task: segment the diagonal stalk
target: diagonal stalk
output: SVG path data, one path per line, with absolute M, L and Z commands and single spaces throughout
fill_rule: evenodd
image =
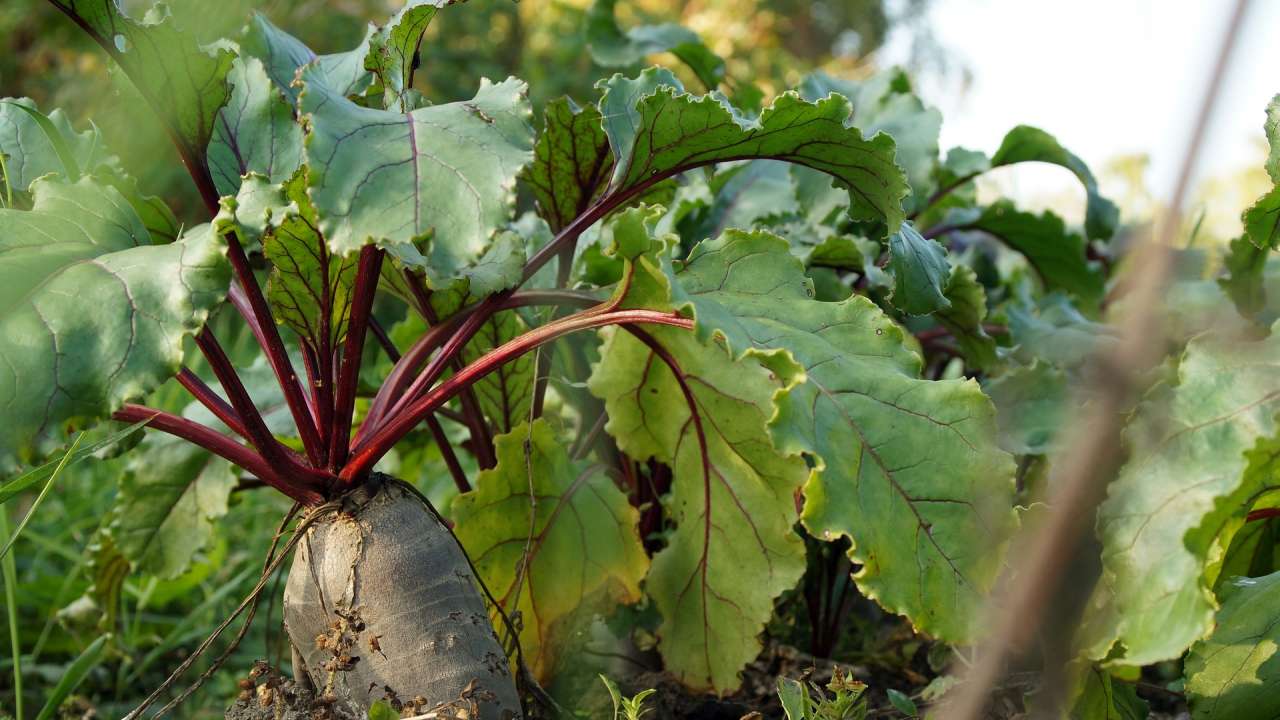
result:
M 438 446 L 448 469 L 458 490 L 463 493 L 471 491 L 471 487 L 465 472 L 458 460 L 452 445 L 434 413 L 427 415 L 424 421 Z M 374 317 L 370 317 L 370 328 L 392 362 L 399 362 L 401 354 L 385 331 Z
M 239 282 L 239 293 L 234 286 L 229 296 L 250 326 L 272 367 L 291 413 L 310 462 L 315 467 L 321 467 L 323 463 L 321 440 L 275 321 L 269 309 L 265 297 L 240 243 L 233 233 L 227 233 L 228 255 Z
M 433 326 L 398 360 L 375 397 L 365 422 L 357 433 L 357 440 L 375 430 L 388 413 L 393 399 L 403 396 L 418 370 L 464 321 L 482 308 L 483 302 L 465 308 L 439 324 Z M 509 309 L 526 306 L 547 304 L 586 307 L 599 303 L 598 299 L 588 294 L 566 291 L 521 291 L 513 294 L 500 305 L 499 309 Z
M 499 367 L 534 349 L 572 332 L 609 325 L 627 325 L 641 323 L 663 324 L 691 329 L 694 322 L 675 313 L 636 309 L 615 310 L 607 303 L 530 330 L 479 358 L 392 416 L 383 426 L 354 448 L 351 459 L 340 473 L 341 480 L 349 484 L 365 475 L 380 458 L 399 440 L 428 415 L 462 389 L 474 383 Z M 479 317 L 478 313 L 468 320 Z
M 354 287 L 342 362 L 336 387 L 336 395 L 329 439 L 329 466 L 335 470 L 345 462 L 348 452 L 355 399 L 362 356 L 383 259 L 383 251 L 375 246 L 366 244 L 361 250 Z
M 296 477 L 288 478 L 280 474 L 264 459 L 250 448 L 240 444 L 228 437 L 194 421 L 153 408 L 134 404 L 127 404 L 113 414 L 113 419 L 129 423 L 148 420 L 148 427 L 168 433 L 207 450 L 246 470 L 294 500 L 313 507 L 324 500 L 317 491 L 307 486 Z
M 313 482 L 325 482 L 326 476 L 294 459 L 289 450 L 279 443 L 266 425 L 256 406 L 212 332 L 207 327 L 196 335 L 196 342 L 208 359 L 212 369 L 228 396 L 232 406 L 243 421 L 251 443 L 266 462 L 281 472 L 288 472 Z
M 474 389 L 468 387 L 459 396 L 463 417 L 470 431 L 473 449 L 482 469 L 492 467 L 497 463 L 494 456 L 492 434 L 481 410 Z M 404 277 L 414 297 L 416 308 L 431 327 L 439 324 L 439 318 L 431 303 L 431 291 L 426 288 L 420 276 L 406 269 L 404 273 Z M 462 368 L 461 359 L 454 355 L 449 365 L 456 371 Z
M 245 439 L 249 439 L 248 431 L 235 410 L 197 375 L 187 367 L 183 367 L 179 372 L 176 379 L 194 397 L 235 433 Z

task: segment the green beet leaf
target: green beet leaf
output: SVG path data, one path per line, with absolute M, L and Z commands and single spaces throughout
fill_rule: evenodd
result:
M 164 120 L 184 157 L 195 159 L 203 158 L 214 130 L 216 116 L 231 94 L 226 79 L 233 63 L 234 53 L 223 47 L 202 48 L 193 35 L 176 25 L 164 4 L 155 5 L 140 22 L 127 16 L 113 0 L 52 0 L 53 5 L 71 17 L 103 47 L 121 67 L 146 100 Z
M 76 133 L 63 111 L 57 109 L 46 115 L 39 112 L 34 102 L 28 98 L 0 100 L 0 151 L 5 157 L 6 182 L 12 191 L 25 192 L 36 178 L 54 171 L 73 181 L 82 170 L 91 170 L 106 159 L 106 149 L 96 128 Z
M 232 89 L 230 100 L 219 112 L 208 152 L 208 162 L 215 186 L 222 196 L 235 195 L 239 189 L 242 176 L 251 172 L 263 175 L 272 183 L 280 183 L 292 176 L 301 162 L 303 135 L 301 127 L 294 121 L 292 104 L 269 78 L 262 62 L 254 57 L 236 58 L 228 76 Z
M 501 432 L 513 432 L 516 426 L 529 421 L 534 386 L 536 353 L 529 353 L 505 364 L 477 382 L 473 387 L 482 412 Z M 475 337 L 463 350 L 461 356 L 463 363 L 469 363 L 528 330 L 528 326 L 516 311 L 505 311 L 497 314 L 480 328 Z
M 334 254 L 347 254 L 373 241 L 390 247 L 402 259 L 412 254 L 397 248 L 410 248 L 415 240 L 430 239 L 426 264 L 439 275 L 451 276 L 479 258 L 489 245 L 496 228 L 508 220 L 514 200 L 516 175 L 531 158 L 532 131 L 527 121 L 530 113 L 524 84 L 512 78 L 495 85 L 485 80 L 473 100 L 426 107 L 404 114 L 359 106 L 331 89 L 308 66 L 301 74 L 306 87 L 298 102 L 308 124 L 305 158 L 309 169 L 308 191 L 319 217 L 318 227 Z
M 951 275 L 944 290 L 949 306 L 936 312 L 935 317 L 947 329 L 963 353 L 970 366 L 977 369 L 988 370 L 994 367 L 998 361 L 995 340 L 986 332 L 983 323 L 987 315 L 987 303 L 985 290 L 978 281 L 972 268 L 962 265 L 952 267 Z
M 1095 666 L 1090 666 L 1086 672 L 1079 695 L 1076 699 L 1069 716 L 1071 720 L 1146 720 L 1149 716 L 1149 705 L 1137 695 L 1133 685 L 1115 679 L 1105 671 Z
M 761 651 L 758 636 L 772 613 L 774 598 L 795 585 L 804 570 L 804 548 L 792 527 L 797 518 L 794 497 L 807 475 L 802 457 L 774 450 L 766 424 L 774 412 L 774 395 L 799 378 L 798 370 L 776 351 L 736 358 L 724 347 L 682 329 L 651 328 L 647 330 L 676 365 L 670 368 L 651 348 L 622 330 L 607 330 L 600 361 L 589 381 L 590 391 L 605 402 L 609 417 L 606 428 L 624 452 L 637 459 L 655 458 L 673 467 L 673 490 L 663 505 L 676 528 L 656 555 L 645 585 L 664 621 L 658 630 L 659 646 L 668 669 L 691 687 L 729 691 L 739 686 L 738 671 Z M 618 217 L 613 226 L 614 252 L 629 258 L 629 286 L 623 301 L 630 306 L 670 308 L 683 289 L 672 284 L 668 247 L 653 247 L 647 225 L 658 218 L 647 210 L 628 210 Z
M 1086 306 L 1096 306 L 1105 291 L 1102 271 L 1086 258 L 1086 243 L 1080 235 L 1068 232 L 1062 220 L 1049 211 L 1038 215 L 1017 210 L 1010 201 L 1001 200 L 982 210 L 968 209 L 953 212 L 946 221 L 948 230 L 978 231 L 991 236 L 1023 255 L 1048 291 L 1062 290 L 1075 296 Z
M 892 298 L 894 305 L 908 314 L 922 315 L 949 309 L 952 304 L 945 291 L 952 274 L 946 249 L 934 240 L 925 238 L 907 222 L 889 238 L 889 267 L 894 273 L 894 290 Z
M 0 277 L 5 278 L 0 293 L 0 355 L 9 371 L 0 376 L 0 401 L 7 418 L 0 432 L 0 469 L 7 471 L 40 458 L 60 444 L 65 427 L 81 427 L 106 416 L 125 402 L 139 398 L 176 372 L 182 356 L 182 339 L 200 327 L 212 306 L 221 299 L 230 281 L 221 240 L 211 225 L 196 227 L 174 243 L 155 246 L 140 218 L 118 192 L 85 179 L 73 184 L 47 177 L 33 184 L 34 207 L 29 211 L 0 210 Z
M 610 177 L 613 162 L 607 138 L 602 128 L 599 110 L 594 106 L 579 108 L 568 98 L 560 98 L 549 103 L 544 110 L 544 127 L 534 148 L 535 158 L 522 177 L 532 190 L 541 216 L 556 233 L 587 209 Z
M 1247 234 L 1230 241 L 1227 255 L 1223 259 L 1227 275 L 1218 279 L 1218 284 L 1231 299 L 1242 316 L 1253 317 L 1266 307 L 1267 301 L 1265 278 L 1266 265 L 1270 250 L 1269 246 L 1255 244 Z
M 910 79 L 902 69 L 895 68 L 877 74 L 859 83 L 820 72 L 813 73 L 803 80 L 799 89 L 801 96 L 811 102 L 816 102 L 832 93 L 840 94 L 848 99 L 852 108 L 852 122 L 867 134 L 883 131 L 894 138 L 896 146 L 896 161 L 905 170 L 916 202 L 927 196 L 931 183 L 931 176 L 938 159 L 942 115 L 937 109 L 928 107 L 914 94 Z
M 1276 607 L 1280 600 L 1280 572 L 1257 578 L 1238 578 L 1231 582 L 1232 588 L 1216 617 L 1216 627 L 1209 637 L 1192 648 L 1185 663 L 1186 690 L 1193 718 L 1197 720 L 1228 720 L 1273 717 L 1280 713 L 1280 698 L 1273 689 L 1280 680 L 1280 625 L 1276 621 Z
M 368 53 L 365 60 L 365 67 L 376 75 L 382 85 L 384 96 L 384 107 L 402 112 L 411 109 L 406 93 L 411 88 L 418 50 L 422 37 L 439 8 L 451 4 L 456 0 L 409 0 L 383 27 L 370 35 Z
M 1060 431 L 1068 401 L 1066 376 L 1063 371 L 1048 363 L 1037 361 L 1030 365 L 1012 369 L 985 383 L 984 389 L 997 407 L 1000 444 L 1003 449 L 1014 454 L 1047 454 L 1054 446 L 1054 441 Z
M 1098 533 L 1103 545 L 1104 586 L 1117 617 L 1106 639 L 1092 650 L 1096 658 L 1106 655 L 1110 639 L 1117 649 L 1108 658 L 1115 663 L 1137 666 L 1174 658 L 1211 629 L 1217 603 L 1210 589 L 1224 529 L 1247 508 L 1248 499 L 1266 484 L 1267 471 L 1249 466 L 1268 461 L 1270 454 L 1254 447 L 1277 432 L 1275 418 L 1280 409 L 1280 367 L 1274 362 L 1280 349 L 1280 335 L 1252 343 L 1209 335 L 1191 341 L 1178 367 L 1178 385 L 1146 403 L 1126 433 L 1132 446 L 1131 459 L 1110 488 L 1108 498 L 1099 510 Z
M 893 139 L 882 133 L 865 140 L 861 129 L 849 124 L 850 106 L 845 97 L 834 95 L 810 104 L 792 92 L 781 95 L 757 117 L 746 117 L 717 94 L 698 96 L 688 94 L 669 71 L 651 68 L 633 80 L 618 75 L 600 84 L 604 91 L 599 106 L 616 163 L 608 194 L 629 197 L 676 173 L 712 163 L 756 158 L 781 160 L 810 167 L 832 176 L 849 194 L 849 215 L 856 220 L 884 221 L 889 233 L 896 233 L 905 218 L 901 203 L 909 191 L 904 173 L 894 162 L 896 148 Z
M 1264 123 L 1264 133 L 1269 145 L 1270 150 L 1265 167 L 1273 183 L 1280 183 L 1280 94 L 1272 98 L 1266 109 L 1266 119 Z
M 1244 211 L 1242 219 L 1246 235 L 1256 247 L 1274 250 L 1280 247 L 1280 187 L 1273 189 L 1261 197 L 1251 206 Z
M 165 579 L 177 577 L 188 568 L 193 556 L 212 539 L 213 522 L 227 512 L 229 495 L 239 479 L 230 464 L 202 449 L 167 435 L 151 432 L 132 456 L 120 483 L 120 491 L 108 521 L 108 531 L 116 547 L 132 564 L 134 569 Z
M 636 529 L 638 514 L 602 466 L 571 460 L 563 442 L 543 418 L 495 438 L 497 466 L 478 475 L 474 491 L 457 497 L 452 506 L 458 537 L 476 564 L 477 570 L 507 613 L 520 612 L 523 622 L 520 640 L 526 662 L 540 679 L 548 680 L 561 663 L 572 658 L 577 626 L 595 612 L 608 613 L 618 605 L 637 602 L 648 561 Z
M 850 558 L 863 567 L 854 577 L 862 591 L 892 611 L 906 615 L 921 630 L 953 642 L 970 640 L 973 616 L 1000 567 L 1001 549 L 1012 526 L 1013 461 L 997 448 L 993 406 L 972 380 L 933 382 L 920 379 L 920 358 L 906 345 L 902 330 L 865 298 L 857 295 L 841 302 L 815 302 L 801 266 L 781 239 L 766 233 L 731 232 L 695 247 L 676 276 L 694 308 L 700 333 L 723 336 L 734 352 L 777 353 L 802 367 L 805 382 L 783 389 L 770 427 L 779 449 L 808 453 L 818 466 L 805 486 L 804 525 L 818 537 L 851 536 Z
M 1087 196 L 1085 230 L 1089 240 L 1107 240 L 1114 234 L 1119 220 L 1119 208 L 1098 193 L 1096 180 L 1087 166 L 1081 159 L 1067 150 L 1050 134 L 1037 128 L 1023 125 L 1015 128 L 1006 135 L 990 162 L 992 168 L 1023 162 L 1043 162 L 1058 165 L 1071 171 L 1084 186 Z
M 96 127 L 79 133 L 73 129 L 63 112 L 57 109 L 47 114 L 41 113 L 30 99 L 0 99 L 0 152 L 5 159 L 7 191 L 15 194 L 26 193 L 34 179 L 55 172 L 72 181 L 78 180 L 82 174 L 92 175 L 97 182 L 115 188 L 133 208 L 155 241 L 172 241 L 180 232 L 179 223 L 162 199 L 140 193 L 135 180 L 121 171 L 116 157 L 109 154 Z M 7 202 L 6 188 L 0 187 L 0 191 Z M 15 206 L 22 202 L 15 198 Z
M 636 65 L 649 56 L 669 51 L 690 68 L 707 90 L 714 90 L 725 77 L 725 61 L 709 49 L 695 32 L 677 24 L 640 25 L 623 32 L 616 20 L 616 0 L 595 0 L 587 12 L 585 23 L 585 33 L 592 59 L 603 67 L 624 67 Z
M 295 331 L 315 353 L 324 354 L 339 346 L 345 336 L 359 254 L 352 252 L 342 257 L 331 250 L 319 230 L 319 221 L 299 176 L 283 187 L 284 195 L 290 202 L 288 206 L 274 208 L 262 238 L 263 256 L 273 265 L 265 292 L 275 318 Z
M 317 55 L 298 39 L 273 24 L 262 14 L 254 13 L 240 44 L 242 53 L 261 59 L 267 74 L 293 105 L 301 89 L 293 84 L 298 68 L 311 65 L 310 74 L 313 83 L 321 79 L 338 94 L 350 96 L 366 92 L 373 80 L 373 75 L 365 67 L 372 35 L 378 31 L 372 25 L 362 44 L 350 51 L 327 55 Z

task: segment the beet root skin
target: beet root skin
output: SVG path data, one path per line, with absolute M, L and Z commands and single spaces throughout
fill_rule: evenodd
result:
M 290 640 L 306 665 L 306 674 L 321 694 L 329 687 L 335 695 L 348 697 L 365 707 L 392 694 L 402 702 L 425 699 L 424 711 L 440 703 L 467 701 L 479 706 L 481 720 L 512 720 L 521 717 L 520 706 L 507 661 L 492 626 L 467 559 L 447 528 L 413 491 L 398 480 L 378 475 L 344 498 L 341 510 L 317 521 L 298 545 L 284 590 L 284 617 Z

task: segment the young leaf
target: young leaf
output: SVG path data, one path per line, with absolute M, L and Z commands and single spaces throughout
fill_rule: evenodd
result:
M 553 232 L 557 232 L 586 210 L 604 186 L 610 175 L 613 161 L 598 109 L 590 105 L 580 109 L 567 97 L 549 102 L 544 111 L 544 127 L 534 148 L 534 160 L 521 177 L 532 189 L 541 216 L 548 224 Z
M 1109 634 L 1118 647 L 1108 660 L 1125 665 L 1144 665 L 1175 657 L 1210 630 L 1217 604 L 1210 590 L 1213 580 L 1208 567 L 1227 521 L 1247 509 L 1248 499 L 1266 485 L 1273 452 L 1258 443 L 1277 434 L 1276 414 L 1280 411 L 1280 375 L 1274 361 L 1280 348 L 1280 335 L 1256 342 L 1206 336 L 1191 341 L 1178 367 L 1178 383 L 1167 405 L 1157 397 L 1146 403 L 1127 433 L 1132 446 L 1131 459 L 1110 487 L 1108 499 L 1099 509 L 1098 532 L 1103 544 L 1104 582 L 1118 616 Z M 1099 644 L 1092 652 L 1101 659 L 1107 649 Z
M 273 24 L 262 14 L 254 13 L 249 23 L 244 37 L 240 43 L 242 54 L 260 58 L 268 75 L 293 106 L 301 89 L 293 84 L 298 68 L 310 65 L 311 82 L 322 81 L 338 94 L 345 96 L 357 95 L 367 91 L 374 77 L 364 66 L 369 53 L 370 39 L 377 29 L 371 26 L 369 32 L 359 46 L 348 52 L 318 56 L 298 39 Z
M 949 302 L 949 307 L 936 311 L 935 316 L 942 325 L 951 331 L 951 335 L 958 344 L 970 366 L 985 370 L 992 368 L 997 362 L 995 341 L 988 335 L 983 325 L 987 315 L 986 291 L 978 281 L 972 268 L 964 265 L 953 266 L 944 294 Z
M 369 38 L 369 50 L 365 60 L 365 67 L 376 75 L 381 82 L 384 94 L 383 104 L 385 108 L 405 112 L 410 109 L 406 100 L 406 91 L 411 88 L 414 70 L 416 66 L 418 49 L 422 37 L 439 8 L 451 4 L 457 0 L 408 0 L 400 10 L 382 27 Z
M 1238 718 L 1273 717 L 1280 712 L 1280 699 L 1273 690 L 1280 677 L 1280 657 L 1276 654 L 1280 643 L 1280 627 L 1277 623 L 1275 609 L 1280 599 L 1280 572 L 1258 578 L 1237 578 L 1218 613 L 1213 634 L 1193 647 L 1185 663 L 1186 690 L 1193 717 L 1197 720 L 1225 720 Z
M 1243 212 L 1242 221 L 1246 235 L 1255 246 L 1271 250 L 1280 249 L 1280 187 L 1275 187 Z
M 1016 127 L 1006 135 L 990 162 L 992 168 L 1023 162 L 1043 162 L 1058 165 L 1071 171 L 1085 188 L 1087 196 L 1085 231 L 1090 240 L 1107 240 L 1114 234 L 1119 218 L 1118 208 L 1110 201 L 1099 194 L 1095 178 L 1082 160 L 1068 151 L 1051 135 L 1040 129 L 1024 125 Z
M 1018 211 L 1009 200 L 1001 200 L 981 210 L 966 209 L 953 212 L 946 221 L 948 230 L 979 231 L 997 239 L 1007 246 L 1024 255 L 1048 291 L 1061 290 L 1073 294 L 1087 305 L 1096 305 L 1104 293 L 1104 278 L 1100 269 L 1090 264 L 1086 257 L 1086 243 L 1080 235 L 1068 232 L 1062 220 L 1051 212 L 1045 212 L 1040 215 Z
M 717 162 L 757 158 L 782 160 L 816 169 L 832 176 L 850 195 L 849 214 L 853 219 L 884 221 L 890 234 L 897 232 L 905 217 L 900 201 L 909 191 L 903 171 L 894 163 L 895 142 L 884 133 L 865 140 L 860 129 L 849 124 L 850 108 L 847 99 L 834 95 L 814 103 L 803 102 L 794 92 L 781 95 L 756 118 L 745 117 L 716 94 L 697 96 L 687 94 L 669 71 L 650 68 L 633 80 L 617 75 L 601 84 L 604 90 L 599 106 L 616 164 L 608 193 L 627 197 L 679 172 Z
M 403 246 L 430 236 L 429 266 L 439 275 L 452 276 L 479 257 L 489 245 L 495 229 L 509 218 L 513 201 L 516 174 L 531 158 L 531 129 L 527 122 L 530 113 L 523 83 L 510 79 L 496 85 L 484 80 L 474 100 L 425 107 L 406 114 L 361 107 L 329 88 L 310 66 L 301 72 L 305 87 L 298 104 L 309 125 L 305 156 L 309 170 L 308 191 L 319 216 L 318 226 L 333 252 L 344 256 L 370 242 Z
M 148 102 L 165 121 L 184 158 L 202 159 L 213 133 L 215 117 L 230 95 L 226 80 L 234 55 L 223 47 L 205 49 L 191 34 L 177 27 L 165 5 L 155 5 L 140 22 L 124 14 L 113 0 L 51 0 L 52 4 L 72 18 L 114 58 Z
M 894 305 L 908 314 L 923 315 L 950 308 L 951 304 L 944 290 L 951 277 L 951 269 L 946 250 L 934 240 L 924 238 L 908 222 L 889 238 L 890 261 L 889 266 L 894 274 L 894 292 L 892 297 Z
M 766 424 L 774 412 L 774 394 L 800 379 L 793 365 L 775 361 L 778 352 L 739 357 L 684 330 L 652 329 L 648 332 L 671 360 L 669 364 L 649 346 L 624 331 L 607 331 L 600 361 L 587 384 L 592 393 L 605 401 L 609 419 L 606 428 L 624 452 L 636 459 L 654 458 L 673 467 L 672 493 L 664 505 L 676 527 L 654 559 L 645 587 L 664 620 L 657 633 L 666 668 L 691 687 L 725 691 L 738 687 L 738 670 L 758 654 L 761 646 L 758 636 L 772 613 L 774 598 L 794 586 L 804 570 L 804 547 L 792 528 L 796 518 L 794 496 L 807 474 L 803 458 L 774 450 Z M 646 224 L 657 218 L 643 209 L 624 211 L 614 222 L 614 251 L 630 259 L 630 286 L 623 301 L 629 306 L 671 309 L 676 288 L 669 277 L 669 250 L 652 248 Z
M 547 680 L 574 645 L 574 626 L 594 612 L 609 613 L 619 604 L 640 600 L 640 582 L 649 564 L 636 529 L 639 516 L 602 466 L 571 462 L 565 445 L 542 418 L 495 438 L 497 467 L 479 473 L 474 492 L 459 496 L 453 505 L 458 537 L 475 562 L 478 571 L 508 614 L 519 610 L 525 622 L 519 637 L 526 660 L 539 678 Z
M 601 66 L 621 68 L 638 64 L 648 56 L 669 51 L 692 70 L 708 91 L 715 89 L 724 78 L 725 61 L 709 49 L 695 32 L 677 24 L 641 25 L 624 32 L 616 21 L 616 0 L 595 0 L 587 11 L 585 33 L 592 59 Z
M 474 389 L 483 413 L 501 433 L 513 432 L 517 425 L 528 422 L 535 378 L 535 354 L 526 354 L 504 365 L 476 383 Z M 464 349 L 461 356 L 464 363 L 469 363 L 529 329 L 516 311 L 499 312 L 482 327 Z
M 9 371 L 0 375 L 0 401 L 6 409 L 6 420 L 0 431 L 0 471 L 41 458 L 61 443 L 63 429 L 83 426 L 108 415 L 126 401 L 140 397 L 175 372 L 182 356 L 182 338 L 202 325 L 209 310 L 224 294 L 230 280 L 219 236 L 210 225 L 197 227 L 172 244 L 155 246 L 140 219 L 119 193 L 85 178 L 74 184 L 47 178 L 33 184 L 34 205 L 31 211 L 0 210 L 0 357 Z
M 303 136 L 301 127 L 294 121 L 292 105 L 268 77 L 261 60 L 251 57 L 236 58 L 228 77 L 233 89 L 230 100 L 219 112 L 213 137 L 208 150 L 208 160 L 214 184 L 221 196 L 235 195 L 239 189 L 242 176 L 251 172 L 262 174 L 272 183 L 280 183 L 292 176 L 301 161 Z
M 289 326 L 316 352 L 333 352 L 345 336 L 358 260 L 358 253 L 349 253 L 344 257 L 333 254 L 318 230 L 318 220 L 300 181 L 287 185 L 287 195 L 293 202 L 271 221 L 279 224 L 268 229 L 263 238 L 263 255 L 273 265 L 266 293 L 277 320 Z

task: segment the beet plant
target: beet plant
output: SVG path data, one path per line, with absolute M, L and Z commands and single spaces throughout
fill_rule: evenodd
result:
M 101 550 L 125 565 L 176 575 L 185 559 L 165 555 L 176 513 L 211 518 L 241 474 L 277 490 L 299 505 L 283 607 L 296 678 L 362 709 L 387 696 L 423 710 L 467 701 L 485 718 L 520 718 L 525 694 L 571 664 L 584 624 L 629 605 L 647 609 L 663 668 L 693 690 L 733 691 L 781 597 L 799 587 L 814 548 L 845 542 L 826 580 L 803 583 L 816 645 L 831 649 L 851 588 L 944 645 L 968 645 L 1018 519 L 1014 509 L 1040 487 L 1067 391 L 1090 348 L 1109 339 L 1097 319 L 1107 297 L 1118 214 L 1081 160 L 1040 129 L 1016 126 L 993 153 L 938 149 L 939 114 L 921 102 L 900 70 L 853 82 L 818 73 L 767 103 L 690 32 L 674 26 L 618 27 L 610 1 L 593 5 L 587 29 L 598 65 L 625 67 L 667 50 L 683 64 L 604 77 L 594 98 L 556 99 L 535 112 L 520 80 L 480 81 L 474 98 L 432 105 L 413 87 L 420 41 L 445 0 L 412 0 L 351 51 L 321 56 L 259 15 L 235 38 L 201 46 L 159 6 L 139 20 L 107 0 L 50 0 L 102 47 L 159 115 L 207 210 L 208 223 L 183 228 L 161 200 L 145 195 L 96 134 L 22 99 L 0 103 L 6 206 L 0 211 L 1 469 L 11 473 L 42 461 L 79 429 L 143 422 L 147 429 Z M 1133 576 L 1120 529 L 1136 522 L 1122 498 L 1155 488 L 1130 470 L 1101 514 L 1107 571 L 1117 604 L 1158 584 L 1185 595 L 1175 606 L 1198 624 L 1160 633 L 1132 618 L 1114 634 L 1137 665 L 1174 656 L 1204 634 L 1214 606 L 1189 563 L 1159 563 L 1160 577 Z M 980 201 L 974 180 L 994 169 L 1022 162 L 1053 163 L 1078 177 L 1086 197 L 1082 232 L 1004 200 Z M 391 454 L 430 451 L 458 491 L 438 512 L 412 484 L 392 476 Z M 1256 298 L 1260 260 L 1241 256 L 1230 293 Z M 236 363 L 224 344 L 245 327 L 261 359 Z M 1084 683 L 1085 699 L 1112 702 L 1110 675 Z M 1179 372 L 1218 362 L 1193 345 Z M 1185 406 L 1188 426 L 1225 408 Z M 1118 662 L 1113 644 L 1100 639 L 1091 660 Z M 177 384 L 191 404 L 155 399 Z M 1269 407 L 1254 407 L 1258 430 L 1272 421 Z

